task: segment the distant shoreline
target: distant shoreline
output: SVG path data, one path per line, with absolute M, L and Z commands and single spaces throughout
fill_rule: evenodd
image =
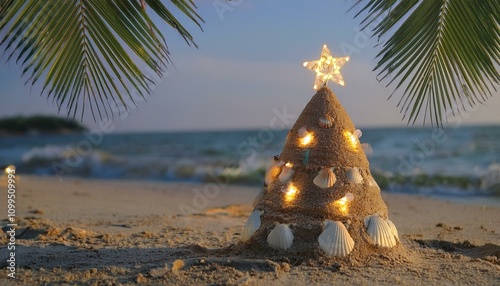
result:
M 69 134 L 81 132 L 87 130 L 87 128 L 81 124 L 73 120 L 56 116 L 48 115 L 34 115 L 32 116 L 17 116 L 0 118 L 0 136 L 19 136 L 30 135 L 53 134 Z

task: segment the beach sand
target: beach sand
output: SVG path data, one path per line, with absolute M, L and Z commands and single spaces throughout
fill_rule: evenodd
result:
M 4 232 L 0 231 L 0 285 L 70 284 L 99 285 L 132 285 L 136 284 L 165 285 L 317 285 L 321 284 L 358 285 L 500 285 L 500 206 L 459 203 L 411 195 L 382 193 L 389 210 L 389 216 L 398 229 L 404 253 L 398 260 L 381 254 L 363 263 L 342 259 L 288 259 L 285 252 L 270 249 L 266 254 L 253 254 L 239 245 L 242 229 L 252 209 L 251 204 L 260 189 L 224 184 L 201 184 L 69 179 L 61 181 L 54 177 L 22 176 L 16 186 L 16 217 L 18 225 L 16 235 L 16 279 L 7 278 L 6 262 L 9 252 L 7 248 L 6 220 L 1 221 Z M 6 187 L 1 185 L 0 214 L 7 214 Z

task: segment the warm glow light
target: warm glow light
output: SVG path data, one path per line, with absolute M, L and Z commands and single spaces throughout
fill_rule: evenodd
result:
M 314 138 L 313 134 L 311 132 L 307 132 L 304 136 L 299 139 L 299 144 L 303 147 L 307 146 L 313 142 Z
M 286 161 L 285 166 L 289 168 L 293 167 L 293 164 L 289 162 L 287 162 Z
M 322 51 L 320 59 L 315 61 L 305 62 L 303 63 L 304 67 L 305 67 L 316 72 L 316 76 L 315 83 L 313 87 L 314 89 L 318 89 L 322 86 L 325 85 L 328 80 L 330 80 L 343 86 L 346 85 L 340 72 L 340 68 L 348 61 L 349 61 L 349 57 L 345 57 L 333 58 L 327 46 L 324 44 Z
M 344 133 L 343 134 L 346 139 L 353 150 L 357 151 L 358 149 L 359 141 L 357 137 L 352 133 L 349 131 L 344 131 Z
M 285 194 L 285 201 L 288 203 L 293 201 L 298 193 L 298 189 L 291 183 L 289 183 L 287 190 Z
M 343 215 L 347 215 L 348 214 L 348 210 L 349 202 L 353 200 L 353 196 L 351 193 L 347 193 L 345 196 L 338 200 L 333 203 Z
M 9 165 L 9 166 L 5 168 L 4 172 L 6 173 L 4 174 L 10 174 L 15 173 L 15 166 L 11 165 Z

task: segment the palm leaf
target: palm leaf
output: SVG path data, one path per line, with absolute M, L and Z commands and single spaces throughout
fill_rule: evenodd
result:
M 443 121 L 451 114 L 455 115 L 478 103 L 483 103 L 496 89 L 500 80 L 500 75 L 497 68 L 500 62 L 500 2 L 495 0 L 472 1 L 468 0 L 368 0 L 358 2 L 355 6 L 361 7 L 356 17 L 363 17 L 362 24 L 364 28 L 371 27 L 372 35 L 380 38 L 392 33 L 377 56 L 378 62 L 374 69 L 379 71 L 378 75 L 379 80 L 387 82 L 387 86 L 396 85 L 391 96 L 398 90 L 404 89 L 398 104 L 408 123 L 414 124 L 418 118 L 422 118 L 425 125 L 427 118 L 433 124 L 442 125 Z
M 87 105 L 96 119 L 95 110 L 100 118 L 112 116 L 113 105 L 122 105 L 135 104 L 134 93 L 143 96 L 149 94 L 154 83 L 147 75 L 147 69 L 161 77 L 170 59 L 165 38 L 146 11 L 146 6 L 173 28 L 181 35 L 188 45 L 195 44 L 191 35 L 160 0 L 4 0 L 0 0 L 0 29 L 5 36 L 0 41 L 0 45 L 4 50 L 8 60 L 15 59 L 23 68 L 23 75 L 28 76 L 27 83 L 35 84 L 41 76 L 45 78 L 41 91 L 55 101 L 59 108 L 66 107 L 69 116 L 75 116 L 80 111 L 82 118 Z M 196 12 L 194 3 L 190 0 L 172 0 L 172 4 L 198 26 L 202 20 Z

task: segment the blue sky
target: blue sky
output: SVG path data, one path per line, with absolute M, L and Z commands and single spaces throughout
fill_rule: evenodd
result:
M 197 1 L 198 11 L 205 21 L 203 33 L 195 25 L 187 24 L 200 49 L 187 46 L 180 36 L 165 24 L 159 24 L 165 32 L 175 66 L 169 67 L 167 76 L 159 80 L 153 95 L 121 117 L 115 117 L 114 124 L 117 131 L 159 131 L 254 128 L 267 127 L 277 109 L 297 116 L 314 93 L 312 86 L 316 75 L 302 66 L 303 61 L 319 59 L 322 45 L 326 43 L 334 56 L 351 56 L 351 60 L 341 69 L 346 84 L 345 88 L 330 82 L 332 88 L 356 125 L 361 127 L 406 125 L 396 105 L 399 97 L 387 100 L 392 88 L 386 88 L 376 80 L 376 73 L 372 71 L 377 50 L 373 46 L 377 43 L 367 38 L 365 33 L 359 31 L 359 20 L 353 20 L 354 12 L 347 12 L 352 1 L 244 0 L 235 1 L 230 7 L 224 0 Z M 24 85 L 26 78 L 21 78 L 21 70 L 13 61 L 6 64 L 4 57 L 0 69 L 0 115 L 58 114 L 54 103 L 39 95 L 40 86 Z M 500 94 L 496 93 L 485 105 L 467 113 L 461 120 L 466 124 L 500 124 Z M 99 125 L 87 115 L 83 122 L 91 128 Z

